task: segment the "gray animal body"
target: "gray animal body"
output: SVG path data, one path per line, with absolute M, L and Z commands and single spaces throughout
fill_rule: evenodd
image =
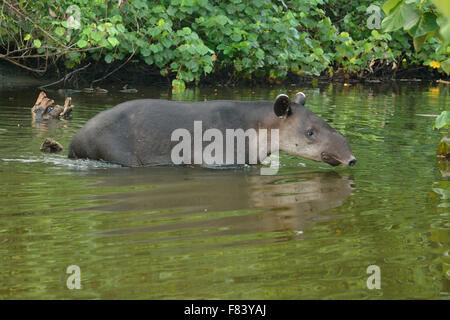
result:
M 304 106 L 306 100 L 304 94 L 299 92 L 292 101 L 284 94 L 280 95 L 273 101 L 258 101 L 254 102 L 236 101 L 181 102 L 147 99 L 128 101 L 100 113 L 88 121 L 74 136 L 69 147 L 69 158 L 85 158 L 105 161 L 131 167 L 135 167 L 173 164 L 173 148 L 180 142 L 172 140 L 172 135 L 176 129 L 185 129 L 194 138 L 194 122 L 201 121 L 202 130 L 217 129 L 226 136 L 227 129 L 255 130 L 258 135 L 262 128 L 268 131 L 267 155 L 271 153 L 271 129 L 278 129 L 279 149 L 287 153 L 312 160 L 325 162 L 333 166 L 341 164 L 353 166 L 356 162 L 348 141 L 339 133 L 332 128 L 322 119 Z M 251 158 L 248 147 L 243 151 L 235 146 L 236 160 L 239 152 L 245 152 L 245 162 L 248 163 Z M 186 163 L 195 164 L 193 151 Z M 205 147 L 212 142 L 203 141 L 201 147 Z M 258 162 L 264 160 L 258 155 Z M 222 142 L 225 146 L 225 137 Z

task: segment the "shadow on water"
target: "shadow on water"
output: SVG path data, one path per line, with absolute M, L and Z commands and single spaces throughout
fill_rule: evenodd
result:
M 130 220 L 141 220 L 139 227 L 123 227 L 119 229 L 94 233 L 98 236 L 106 236 L 130 234 L 147 234 L 138 241 L 176 240 L 201 237 L 213 237 L 227 235 L 240 235 L 258 233 L 273 233 L 282 235 L 263 241 L 280 241 L 303 236 L 303 230 L 309 229 L 315 221 L 334 219 L 339 216 L 327 215 L 321 216 L 320 213 L 341 205 L 344 200 L 352 194 L 353 182 L 350 178 L 344 178 L 335 172 L 318 172 L 281 176 L 262 176 L 255 174 L 254 170 L 213 170 L 185 168 L 150 168 L 146 169 L 115 170 L 102 182 L 94 186 L 98 187 L 105 186 L 119 187 L 141 184 L 148 182 L 156 187 L 133 192 L 96 196 L 96 200 L 108 200 L 113 202 L 82 209 L 89 211 L 124 212 L 133 211 L 141 213 Z M 165 235 L 176 234 L 169 237 Z

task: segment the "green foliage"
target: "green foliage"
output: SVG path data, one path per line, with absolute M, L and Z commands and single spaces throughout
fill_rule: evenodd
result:
M 450 139 L 448 136 L 444 136 L 441 140 L 438 146 L 436 153 L 437 157 L 441 158 L 445 158 L 449 160 L 450 160 Z M 443 189 L 437 188 L 437 190 L 433 190 L 437 193 L 443 196 L 443 198 L 448 199 L 449 199 L 450 194 L 450 190 Z M 448 162 L 444 163 L 440 163 L 439 168 L 440 166 L 440 170 L 444 171 L 448 171 L 447 166 Z
M 449 128 L 450 124 L 450 111 L 443 111 L 436 119 L 435 121 L 434 128 L 439 129 L 445 128 Z
M 15 39 L 13 45 L 21 52 L 33 53 L 35 58 L 48 59 L 53 56 L 57 60 L 63 58 L 67 68 L 74 68 L 87 59 L 102 60 L 109 64 L 119 61 L 143 62 L 158 69 L 163 76 L 173 79 L 173 86 L 181 90 L 190 82 L 198 83 L 207 74 L 228 70 L 234 78 L 266 78 L 270 83 L 286 77 L 288 73 L 309 75 L 332 74 L 338 69 L 352 74 L 371 70 L 370 64 L 377 60 L 398 64 L 401 58 L 404 66 L 440 62 L 439 70 L 450 70 L 450 61 L 446 60 L 448 49 L 443 47 L 430 34 L 439 27 L 445 32 L 448 20 L 444 21 L 445 15 L 438 17 L 426 0 L 389 0 L 382 7 L 389 15 L 382 23 L 388 33 L 367 28 L 367 8 L 371 5 L 382 6 L 382 1 L 294 0 L 289 1 L 263 0 L 241 0 L 219 1 L 197 0 L 130 0 L 126 1 L 78 0 L 37 0 L 33 1 L 17 0 L 12 8 L 3 9 L 0 32 L 0 44 L 11 46 L 11 39 Z M 402 28 L 417 35 L 413 44 L 422 46 L 422 51 L 416 55 Z M 3 59 L 16 59 L 18 56 L 4 55 Z M 446 8 L 446 2 L 435 1 Z
M 429 58 L 421 57 L 424 61 L 424 65 L 428 65 L 433 68 L 439 69 L 450 75 L 450 60 L 449 56 L 450 50 L 450 2 L 447 0 L 387 0 L 383 6 L 383 10 L 387 15 L 382 24 L 384 32 L 391 32 L 399 30 L 403 30 L 413 38 L 414 47 L 417 52 L 420 52 L 428 42 L 434 50 L 434 52 L 428 47 L 425 55 Z

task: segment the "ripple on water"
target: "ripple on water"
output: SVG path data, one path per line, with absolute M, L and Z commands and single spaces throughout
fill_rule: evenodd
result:
M 51 164 L 64 168 L 80 170 L 98 169 L 121 168 L 121 165 L 100 161 L 85 159 L 70 159 L 66 157 L 62 156 L 46 156 L 44 155 L 39 157 L 35 156 L 24 158 L 8 159 L 10 158 L 3 158 L 2 161 L 7 162 L 32 163 L 40 163 Z

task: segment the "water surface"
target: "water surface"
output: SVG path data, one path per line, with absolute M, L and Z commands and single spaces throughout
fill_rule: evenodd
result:
M 447 87 L 430 85 L 341 86 L 328 84 L 318 87 L 296 86 L 269 88 L 201 88 L 174 95 L 157 88 L 139 88 L 138 94 L 125 94 L 112 87 L 109 94 L 72 94 L 74 109 L 71 120 L 32 123 L 30 110 L 39 92 L 33 89 L 19 89 L 0 93 L 0 299 L 269 299 L 447 299 L 450 285 L 449 228 L 449 181 L 443 178 L 436 161 L 435 151 L 441 135 L 432 129 L 433 119 L 415 114 L 436 114 L 449 109 L 450 99 Z M 72 136 L 88 119 L 120 102 L 137 98 L 153 98 L 200 101 L 217 99 L 272 100 L 280 93 L 294 94 L 303 90 L 307 96 L 307 105 L 347 137 L 359 162 L 352 168 L 333 167 L 286 155 L 281 158 L 282 168 L 277 176 L 260 176 L 257 167 L 222 170 L 177 167 L 125 168 L 100 162 L 67 159 L 67 147 Z M 69 290 L 66 285 L 68 265 L 80 266 L 82 290 Z M 65 150 L 58 155 L 43 154 L 38 149 L 45 137 L 51 137 L 63 144 Z M 381 269 L 381 290 L 368 290 L 366 268 L 375 264 Z M 57 92 L 47 92 L 60 105 L 65 98 Z

